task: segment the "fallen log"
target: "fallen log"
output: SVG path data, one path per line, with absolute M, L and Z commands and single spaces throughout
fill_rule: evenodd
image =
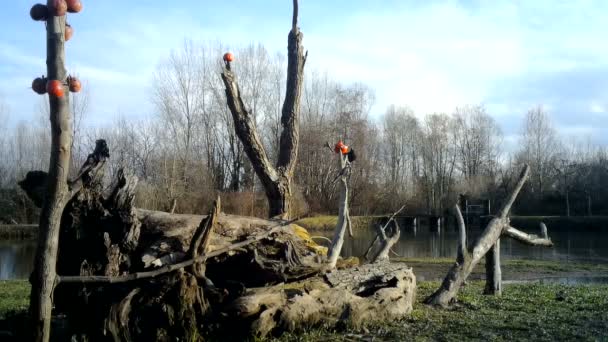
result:
M 201 335 L 213 332 L 226 317 L 233 317 L 230 327 L 242 327 L 242 332 L 262 335 L 319 324 L 358 326 L 381 317 L 392 318 L 402 317 L 411 311 L 415 281 L 413 273 L 404 264 L 353 268 L 354 263 L 341 262 L 338 270 L 327 274 L 327 248 L 315 244 L 306 230 L 289 221 L 235 216 L 221 213 L 219 199 L 210 215 L 172 214 L 135 208 L 133 202 L 138 178 L 120 169 L 107 189 L 102 183 L 104 158 L 91 158 L 85 163 L 79 176 L 87 178 L 71 181 L 73 191 L 62 215 L 54 306 L 54 313 L 65 315 L 70 335 L 76 340 L 150 341 L 155 340 L 199 340 Z M 278 299 L 258 312 L 238 311 L 239 304 L 265 297 Z M 317 284 L 296 296 L 292 289 L 310 285 Z M 354 286 L 344 286 L 350 276 Z M 33 189 L 39 188 L 34 182 L 26 182 Z M 300 319 L 297 313 L 306 313 L 306 319 Z
M 224 309 L 224 313 L 230 322 L 238 318 L 250 318 L 250 333 L 256 336 L 263 336 L 278 331 L 301 331 L 314 327 L 323 326 L 333 328 L 359 328 L 365 325 L 390 320 L 400 319 L 411 313 L 414 299 L 416 282 L 412 269 L 403 264 L 395 264 L 386 263 L 381 265 L 369 264 L 345 270 L 336 270 L 321 277 L 317 277 L 294 283 L 277 285 L 265 288 L 250 289 Z

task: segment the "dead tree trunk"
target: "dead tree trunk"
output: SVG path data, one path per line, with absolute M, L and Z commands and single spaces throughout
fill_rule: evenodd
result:
M 278 217 L 286 219 L 290 216 L 290 205 L 292 193 L 292 179 L 296 164 L 299 138 L 299 118 L 303 78 L 303 73 L 306 57 L 302 44 L 303 35 L 297 26 L 298 12 L 298 0 L 293 0 L 293 13 L 292 28 L 289 33 L 288 40 L 288 56 L 286 94 L 283 106 L 281 119 L 282 129 L 277 163 L 273 168 L 258 135 L 253 118 L 244 106 L 234 72 L 230 69 L 230 61 L 226 61 L 226 66 L 221 75 L 226 88 L 227 102 L 233 117 L 236 133 L 243 145 L 244 150 L 252 164 L 265 190 L 269 205 L 269 217 Z
M 348 178 L 350 171 L 350 165 L 347 159 L 347 156 L 339 153 L 340 166 L 341 166 L 339 175 L 338 175 L 340 183 L 340 204 L 337 224 L 334 232 L 334 236 L 328 252 L 328 269 L 335 269 L 344 241 L 344 237 L 347 227 L 350 223 L 348 199 L 349 199 L 348 192 Z
M 466 236 L 466 232 L 464 222 L 458 206 L 455 206 L 456 216 L 459 228 L 459 246 L 457 259 L 455 263 L 449 271 L 439 289 L 425 300 L 426 304 L 446 306 L 453 302 L 460 288 L 464 283 L 474 268 L 494 245 L 498 251 L 499 246 L 496 245 L 502 235 L 508 236 L 517 240 L 531 245 L 544 246 L 551 246 L 553 245 L 546 232 L 546 226 L 542 238 L 522 232 L 519 230 L 510 226 L 508 215 L 511 207 L 529 175 L 529 167 L 527 164 L 522 171 L 515 187 L 506 200 L 499 212 L 498 216 L 493 218 L 488 224 L 475 244 L 470 247 L 465 246 Z M 499 279 L 500 274 L 494 267 L 491 278 L 495 280 Z M 499 263 L 499 259 L 493 258 L 487 261 L 493 266 Z M 487 285 L 489 286 L 496 287 L 496 285 Z
M 400 228 L 396 220 L 393 220 L 394 226 L 391 235 L 387 235 L 385 229 L 381 229 L 380 235 L 381 235 L 380 247 L 375 255 L 371 259 L 371 263 L 384 262 L 389 262 L 389 254 L 393 245 L 399 241 L 400 235 Z
M 514 189 L 507 198 L 500 211 L 498 216 L 494 218 L 490 221 L 477 242 L 473 247 L 469 248 L 463 246 L 459 250 L 459 254 L 457 260 L 448 273 L 439 289 L 425 300 L 425 303 L 434 305 L 447 306 L 453 301 L 460 288 L 475 267 L 487 252 L 496 242 L 502 233 L 503 229 L 507 224 L 507 216 L 512 205 L 529 175 L 529 166 L 526 165 L 520 175 L 519 180 Z M 464 223 L 460 214 L 456 216 L 460 220 L 459 227 L 461 235 L 464 230 Z
M 53 293 L 57 276 L 56 269 L 60 224 L 61 217 L 68 194 L 68 187 L 67 180 L 70 163 L 72 136 L 71 121 L 69 115 L 69 104 L 67 87 L 63 85 L 64 95 L 59 97 L 49 94 L 50 116 L 52 139 L 48 178 L 44 200 L 40 217 L 40 234 L 37 247 L 30 299 L 30 312 L 33 325 L 32 333 L 35 341 L 48 341 L 50 337 L 50 327 L 53 303 Z M 65 67 L 65 53 L 64 48 L 65 16 L 57 16 L 49 15 L 46 23 L 47 51 L 47 76 L 49 80 L 58 80 L 63 83 L 67 78 L 67 73 Z M 53 1 L 49 0 L 47 5 L 51 14 L 53 10 Z
M 502 277 L 500 261 L 500 239 L 497 239 L 496 243 L 490 249 L 486 255 L 485 259 L 486 263 L 485 265 L 486 275 L 486 282 L 484 290 L 484 294 L 500 296 L 502 293 Z
M 392 246 L 398 242 L 400 237 L 400 228 L 395 217 L 399 213 L 406 207 L 402 206 L 401 208 L 392 214 L 384 225 L 378 227 L 378 232 L 375 238 L 370 245 L 363 256 L 367 260 L 372 263 L 388 261 Z M 387 235 L 387 227 L 389 227 L 390 223 L 394 223 L 394 227 L 390 235 Z M 373 252 L 373 255 L 369 255 Z

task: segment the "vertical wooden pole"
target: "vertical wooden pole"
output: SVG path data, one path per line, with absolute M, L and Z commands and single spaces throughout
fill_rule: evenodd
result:
M 57 277 L 56 266 L 61 216 L 64 208 L 68 191 L 67 180 L 70 163 L 72 132 L 69 113 L 68 88 L 64 85 L 64 94 L 60 97 L 49 94 L 51 132 L 52 136 L 49 170 L 46 194 L 41 213 L 39 226 L 40 232 L 37 248 L 30 300 L 30 311 L 32 322 L 33 341 L 49 341 L 54 289 Z M 65 66 L 65 30 L 66 16 L 52 16 L 53 0 L 48 0 L 47 4 L 50 13 L 47 22 L 47 76 L 49 80 L 58 80 L 65 83 L 67 77 Z
M 486 281 L 484 292 L 484 294 L 500 296 L 502 293 L 502 278 L 500 260 L 500 238 L 496 242 L 488 252 L 485 257 Z
M 334 232 L 334 236 L 328 252 L 328 269 L 334 269 L 340 254 L 343 245 L 345 233 L 348 225 L 349 217 L 348 192 L 348 177 L 346 168 L 347 162 L 347 157 L 338 152 L 342 175 L 340 175 L 340 181 L 341 187 L 340 204 L 338 218 L 338 222 Z

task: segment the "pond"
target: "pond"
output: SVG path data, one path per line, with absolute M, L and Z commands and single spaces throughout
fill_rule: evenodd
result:
M 503 259 L 528 259 L 573 262 L 608 263 L 608 231 L 582 230 L 563 230 L 549 231 L 550 236 L 555 244 L 554 248 L 533 247 L 521 244 L 508 238 L 501 239 L 501 255 Z M 419 225 L 416 231 L 409 227 L 403 227 L 400 240 L 393 250 L 402 257 L 413 258 L 454 258 L 456 254 L 457 242 L 457 233 L 455 229 L 450 227 L 439 232 L 433 231 L 424 225 Z M 0 240 L 0 280 L 28 278 L 32 268 L 35 252 L 36 242 L 32 240 Z M 363 228 L 354 230 L 355 238 L 346 237 L 341 256 L 362 256 L 375 236 L 375 230 L 370 228 Z M 332 231 L 315 231 L 312 235 L 331 237 Z M 472 239 L 482 231 L 478 229 L 472 229 L 468 234 Z
M 549 230 L 549 235 L 554 243 L 554 248 L 528 246 L 508 238 L 501 239 L 501 258 L 506 259 L 532 259 L 539 260 L 608 263 L 608 231 L 588 230 Z M 428 226 L 420 225 L 415 231 L 412 227 L 402 227 L 400 241 L 392 248 L 400 257 L 413 258 L 455 258 L 457 250 L 457 230 L 453 227 L 449 227 L 438 232 L 431 230 Z M 376 235 L 376 229 L 354 229 L 354 238 L 346 237 L 341 255 L 345 257 L 354 256 L 361 257 L 365 252 Z M 483 231 L 478 228 L 471 228 L 467 233 L 469 241 L 473 240 Z M 323 236 L 331 238 L 334 233 L 329 231 L 314 231 L 312 235 Z M 535 231 L 527 231 L 531 233 L 539 233 Z
M 19 279 L 27 279 L 32 271 L 36 247 L 36 240 L 4 240 L 0 239 L 0 280 Z

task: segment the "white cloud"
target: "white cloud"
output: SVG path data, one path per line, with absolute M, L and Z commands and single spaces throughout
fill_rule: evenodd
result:
M 559 112 L 565 102 L 572 102 L 572 92 L 565 86 L 582 87 L 581 83 L 563 86 L 559 89 L 549 82 L 542 84 L 530 82 L 533 76 L 570 72 L 574 74 L 580 69 L 607 65 L 608 45 L 602 44 L 608 24 L 604 19 L 608 2 L 596 1 L 558 2 L 546 0 L 514 2 L 510 1 L 442 2 L 395 2 L 388 6 L 367 3 L 364 9 L 308 0 L 301 5 L 301 19 L 305 46 L 310 52 L 307 68 L 326 70 L 337 80 L 347 82 L 364 82 L 376 90 L 376 105 L 372 110 L 373 114 L 381 114 L 389 104 L 410 105 L 417 113 L 450 112 L 456 105 L 482 103 L 507 128 L 505 133 L 514 134 L 525 111 L 535 104 L 546 103 Z M 176 6 L 144 6 L 144 10 L 117 13 L 111 25 L 94 17 L 95 24 L 85 25 L 86 17 L 75 17 L 76 36 L 68 45 L 68 66 L 86 80 L 94 91 L 91 106 L 93 116 L 108 117 L 120 111 L 128 115 L 143 115 L 152 113 L 149 95 L 151 76 L 159 62 L 188 38 L 198 41 L 220 40 L 225 44 L 240 45 L 255 41 L 262 42 L 269 50 L 285 52 L 288 20 L 277 20 L 276 14 L 261 8 L 259 13 L 246 13 L 231 18 L 230 25 L 221 25 L 225 12 L 217 13 L 211 5 L 208 11 L 200 14 Z M 22 75 L 34 75 L 44 68 L 44 59 L 34 56 L 14 44 L 0 43 L 0 64 L 10 63 Z M 11 100 L 11 109 L 27 112 L 31 95 L 28 77 L 11 78 L 0 88 Z M 591 96 L 568 106 L 600 114 L 606 111 L 606 98 Z M 229 14 L 239 15 L 239 3 L 234 3 Z M 318 20 L 314 13 L 324 18 L 333 17 L 326 12 L 334 10 L 333 20 Z M 8 85 L 18 82 L 26 86 L 17 90 Z M 543 91 L 540 87 L 555 88 L 553 93 Z M 104 6 L 101 2 L 92 6 Z
M 589 111 L 592 113 L 606 113 L 606 109 L 605 106 L 599 103 L 595 102 L 591 102 L 589 105 Z

